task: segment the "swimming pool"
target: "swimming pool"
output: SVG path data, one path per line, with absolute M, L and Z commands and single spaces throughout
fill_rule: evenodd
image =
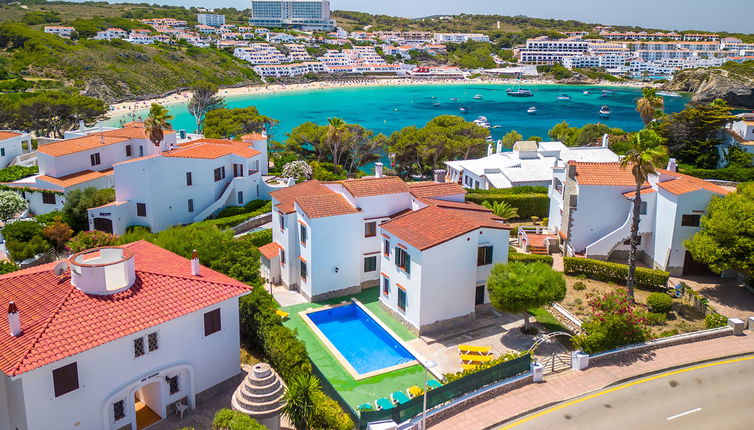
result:
M 416 364 L 418 360 L 395 337 L 384 328 L 356 303 L 313 311 L 303 314 L 312 324 L 324 342 L 354 377 L 360 379 L 381 373 Z

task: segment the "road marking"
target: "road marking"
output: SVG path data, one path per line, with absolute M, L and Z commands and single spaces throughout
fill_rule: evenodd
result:
M 674 415 L 666 418 L 666 420 L 670 421 L 671 420 L 687 415 L 697 412 L 701 411 L 701 408 L 696 408 L 691 410 Z
M 516 421 L 506 426 L 497 428 L 500 430 L 507 430 L 560 409 L 616 391 L 643 383 L 670 376 L 704 368 L 750 360 L 754 360 L 754 356 L 748 356 L 746 357 L 733 359 L 694 366 L 656 375 L 633 381 L 601 391 L 592 394 L 569 402 L 563 403 Z

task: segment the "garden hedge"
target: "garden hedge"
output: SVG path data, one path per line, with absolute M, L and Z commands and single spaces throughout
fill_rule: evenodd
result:
M 525 194 L 548 194 L 548 187 L 544 186 L 517 186 L 512 188 L 488 189 L 489 190 L 481 189 L 475 189 L 469 192 L 474 194 L 495 195 L 502 195 Z
M 713 179 L 737 182 L 749 182 L 754 181 L 754 167 L 745 167 L 733 166 L 717 169 L 704 169 L 684 166 L 680 169 L 681 173 L 705 179 Z
M 505 202 L 518 209 L 519 218 L 529 218 L 533 216 L 544 218 L 548 216 L 549 212 L 549 198 L 547 194 L 538 193 L 520 194 L 481 193 L 477 193 L 475 189 L 475 192 L 466 195 L 466 200 L 479 204 L 485 201 L 496 202 Z
M 519 262 L 526 263 L 541 262 L 552 266 L 553 262 L 553 257 L 549 255 L 529 254 L 513 253 L 509 253 L 509 262 Z
M 591 279 L 606 282 L 613 282 L 621 285 L 625 285 L 628 274 L 628 266 L 626 265 L 584 258 L 564 257 L 564 270 L 566 274 L 576 276 L 583 275 Z M 669 276 L 669 272 L 637 267 L 635 274 L 635 284 L 636 288 L 648 290 L 662 290 L 666 287 Z

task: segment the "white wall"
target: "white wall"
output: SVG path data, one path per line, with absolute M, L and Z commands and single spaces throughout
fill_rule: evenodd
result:
M 712 195 L 709 191 L 703 190 L 699 190 L 691 192 L 676 196 L 677 208 L 673 220 L 676 227 L 672 230 L 672 239 L 670 246 L 672 250 L 670 258 L 666 269 L 675 268 L 682 268 L 684 263 L 686 249 L 684 245 L 684 241 L 692 237 L 701 227 L 681 226 L 682 215 L 702 215 L 706 212 L 706 208 L 711 199 Z
M 580 252 L 593 242 L 615 230 L 625 222 L 630 202 L 622 193 L 629 191 L 634 187 L 621 187 L 590 185 L 578 185 L 578 192 L 577 207 L 574 213 L 570 234 L 572 246 L 576 252 Z
M 0 140 L 0 147 L 3 151 L 0 152 L 0 168 L 4 168 L 18 156 L 23 154 L 23 150 L 22 143 L 25 142 L 29 143 L 28 149 L 31 150 L 30 137 L 28 134 L 21 134 L 21 135 L 2 140 Z M 1 153 L 4 152 L 4 155 Z
M 309 219 L 298 209 L 297 214 L 310 226 L 309 233 L 309 243 L 305 249 L 307 257 L 310 281 L 301 287 L 310 297 L 360 285 L 362 276 L 363 265 L 361 244 L 363 237 L 363 225 L 360 213 Z

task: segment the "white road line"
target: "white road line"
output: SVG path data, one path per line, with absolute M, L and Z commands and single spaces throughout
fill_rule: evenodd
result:
M 667 421 L 677 418 L 690 414 L 701 411 L 701 408 L 696 408 L 691 410 L 674 415 L 666 418 Z

